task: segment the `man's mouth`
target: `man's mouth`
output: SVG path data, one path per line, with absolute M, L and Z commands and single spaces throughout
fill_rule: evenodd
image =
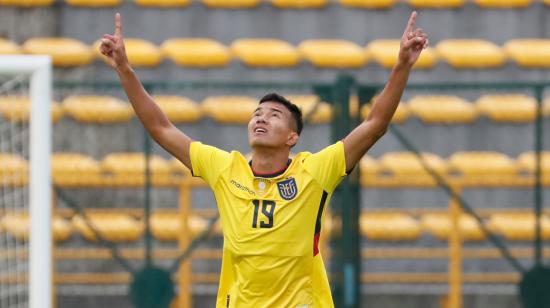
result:
M 254 133 L 267 133 L 267 130 L 265 128 L 261 128 L 259 127 L 254 129 Z

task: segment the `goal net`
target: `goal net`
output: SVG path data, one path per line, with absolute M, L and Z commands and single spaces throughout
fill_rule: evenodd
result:
M 52 283 L 51 224 L 51 195 L 50 172 L 51 132 L 50 107 L 51 97 L 51 61 L 49 57 L 37 56 L 0 56 L 0 307 L 5 308 L 33 307 L 50 308 L 52 301 Z

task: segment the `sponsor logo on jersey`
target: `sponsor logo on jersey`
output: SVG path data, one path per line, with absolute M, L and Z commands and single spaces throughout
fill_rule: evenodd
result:
M 278 190 L 281 197 L 286 200 L 292 200 L 297 194 L 298 190 L 295 179 L 293 178 L 289 178 L 285 180 L 277 183 Z
M 255 192 L 251 189 L 239 183 L 234 180 L 232 180 L 229 182 L 239 189 L 247 192 L 252 195 L 255 195 Z

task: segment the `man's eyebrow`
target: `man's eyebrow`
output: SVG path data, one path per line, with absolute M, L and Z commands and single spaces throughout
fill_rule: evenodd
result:
M 268 108 L 272 111 L 275 111 L 281 113 L 282 113 L 282 111 L 278 109 L 274 108 Z

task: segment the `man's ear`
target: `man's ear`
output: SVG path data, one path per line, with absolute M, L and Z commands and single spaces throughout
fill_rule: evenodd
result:
M 291 132 L 287 140 L 287 145 L 291 147 L 295 146 L 296 145 L 298 141 L 300 136 L 299 136 L 297 132 Z

